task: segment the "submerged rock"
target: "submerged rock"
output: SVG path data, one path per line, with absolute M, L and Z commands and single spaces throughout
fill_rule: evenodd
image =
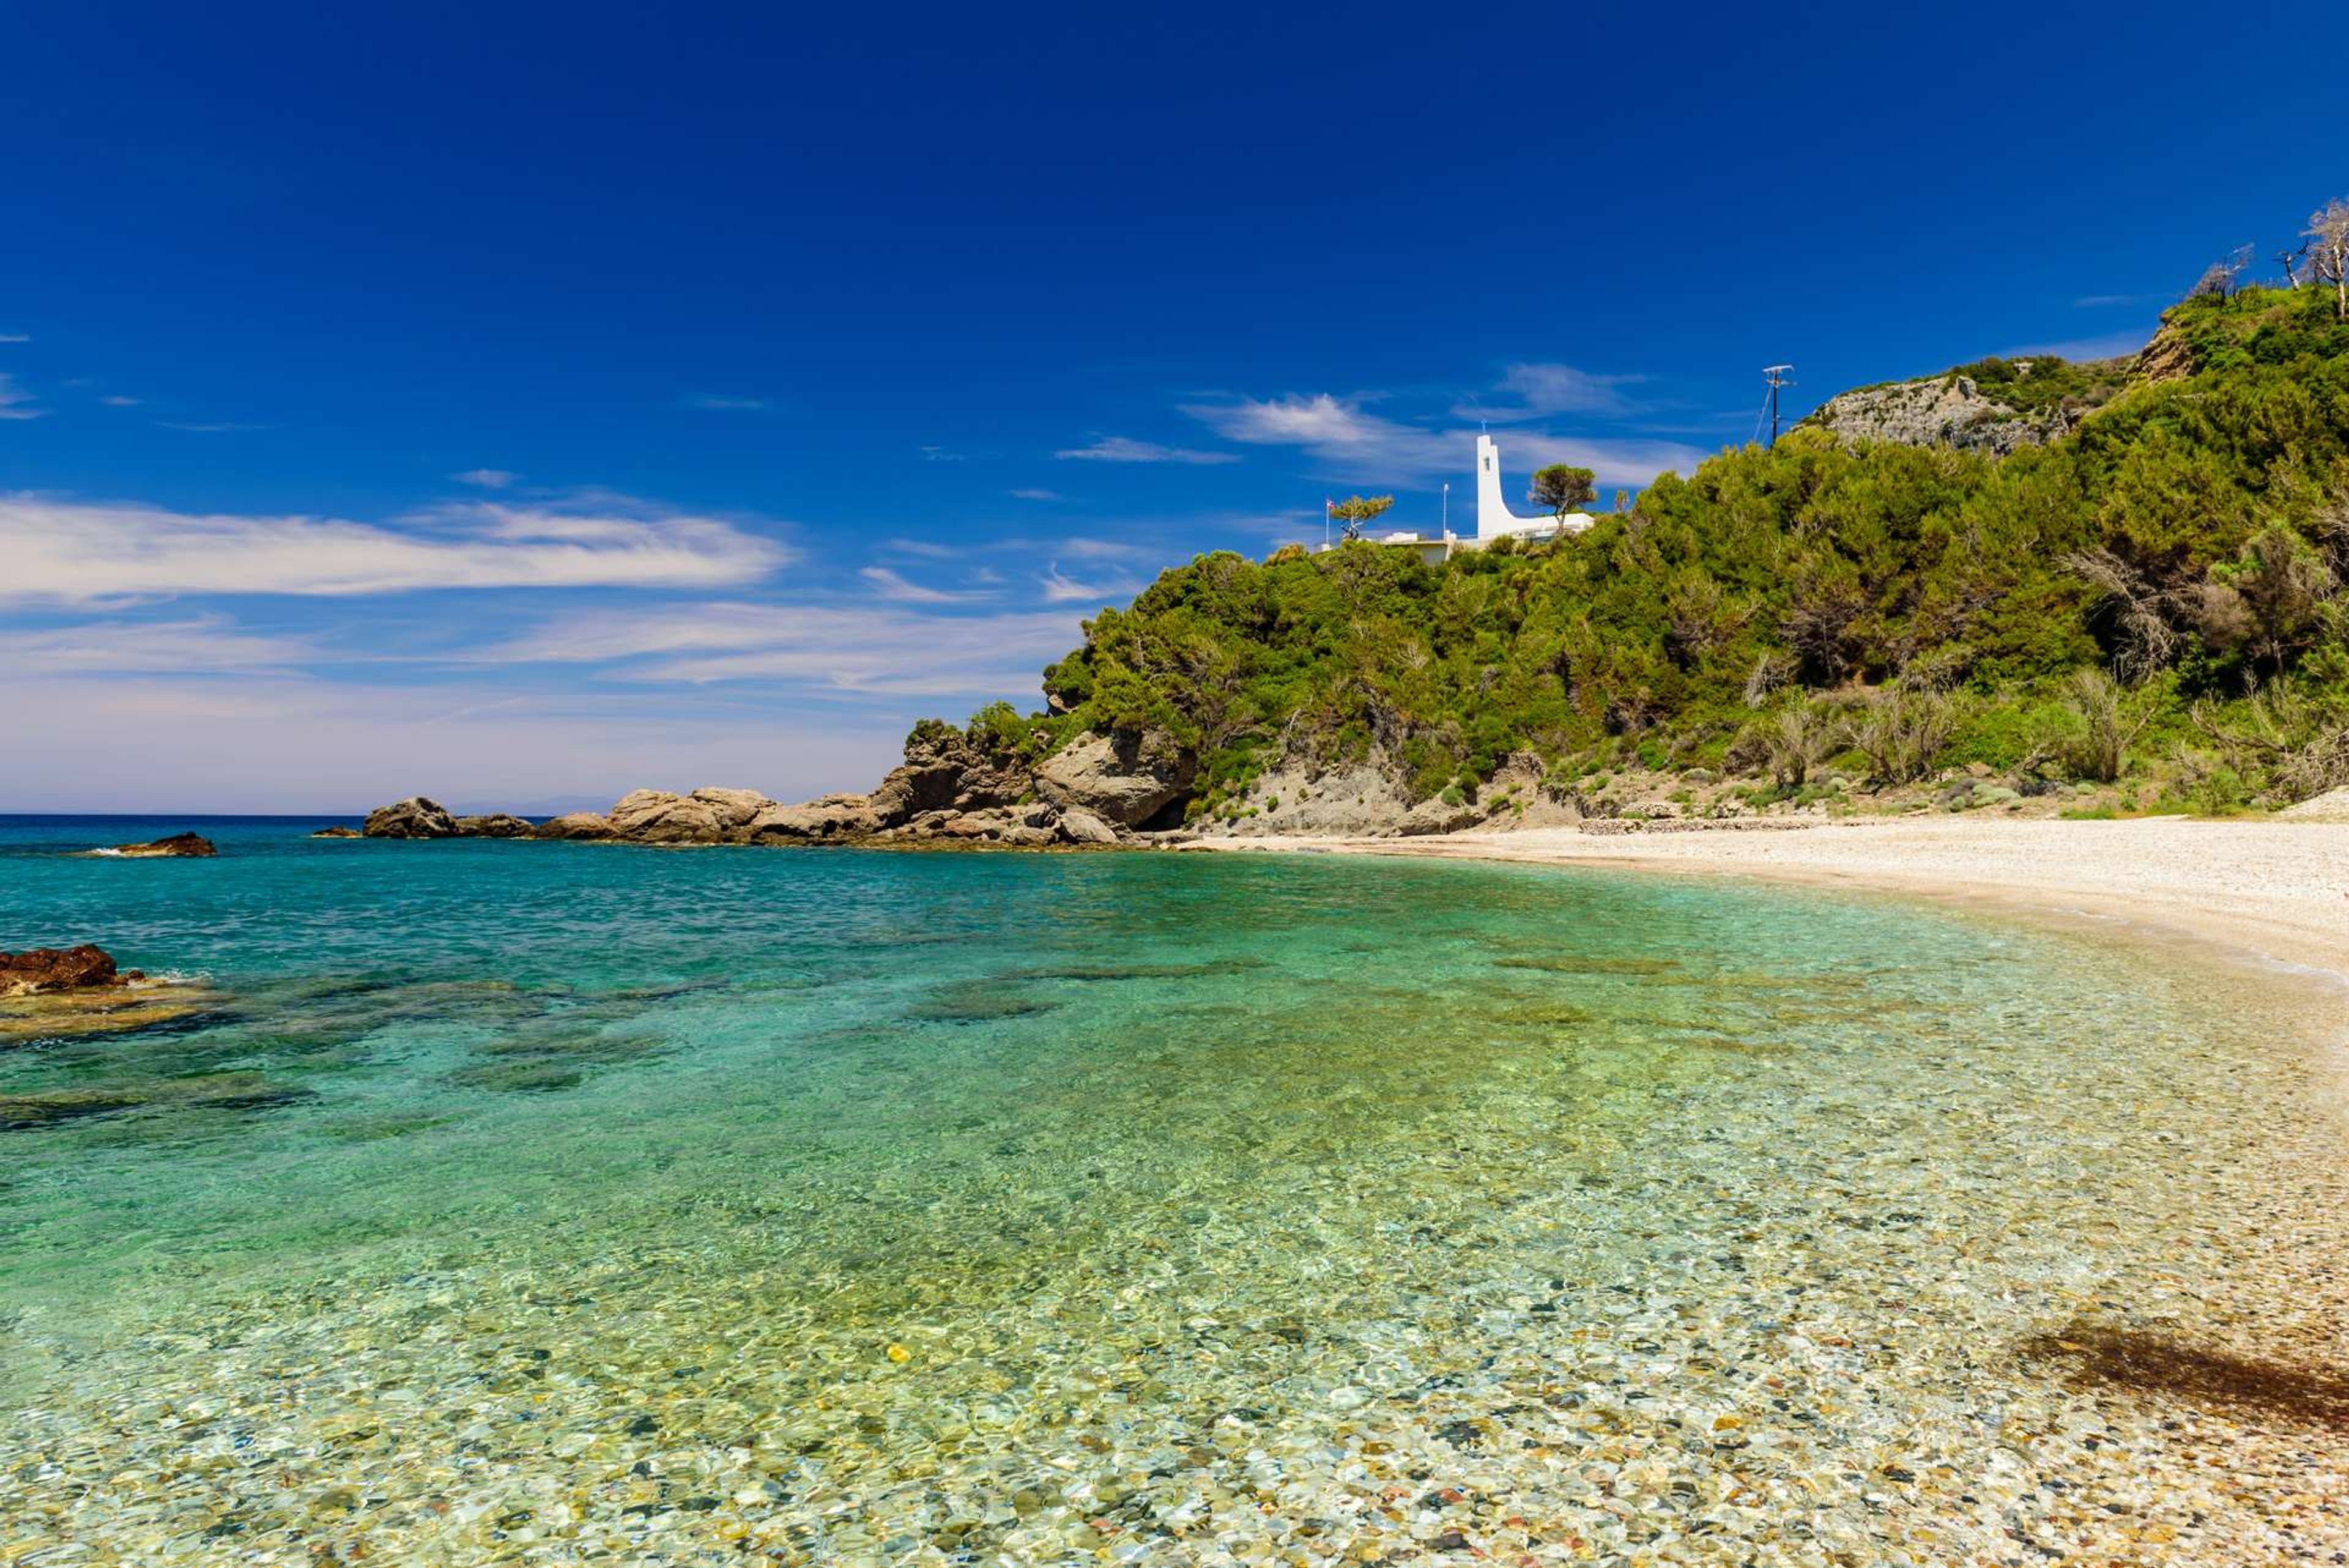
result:
M 364 836 L 359 830 L 344 825 L 336 825 L 313 832 L 310 836 L 314 838 L 327 839 L 357 839 Z
M 191 830 L 146 842 L 114 846 L 111 851 L 114 855 L 128 858 L 203 858 L 215 856 L 218 852 L 212 841 Z
M 365 821 L 364 835 L 370 838 L 439 839 L 456 836 L 459 830 L 454 818 L 437 802 L 419 795 L 370 812 Z

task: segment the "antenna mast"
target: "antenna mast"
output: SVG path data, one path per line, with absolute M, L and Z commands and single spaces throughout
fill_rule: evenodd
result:
M 1779 432 L 1779 389 L 1795 384 L 1787 374 L 1795 367 L 1791 363 L 1766 366 L 1764 373 L 1768 391 L 1768 413 L 1770 427 L 1770 445 L 1774 447 Z

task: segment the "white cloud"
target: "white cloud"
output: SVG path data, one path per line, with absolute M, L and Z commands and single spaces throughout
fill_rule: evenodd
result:
M 10 568 L 0 579 L 0 600 L 89 602 L 207 593 L 348 595 L 465 587 L 703 587 L 754 580 L 788 562 L 795 552 L 725 521 L 671 512 L 636 503 L 624 511 L 508 506 L 486 501 L 447 507 L 409 520 L 405 529 L 328 518 L 186 514 L 134 503 L 89 502 L 25 494 L 0 494 L 0 557 Z
M 891 569 L 880 566 L 867 566 L 859 569 L 859 576 L 873 586 L 881 599 L 902 603 L 964 603 L 984 595 L 940 590 L 917 583 Z
M 487 490 L 502 490 L 507 488 L 520 476 L 512 471 L 495 469 L 481 468 L 452 474 L 450 478 L 460 483 Z
M 688 397 L 687 406 L 698 410 L 740 412 L 766 410 L 770 406 L 769 400 L 762 397 L 705 394 Z
M 1013 498 L 1027 500 L 1042 502 L 1058 500 L 1061 499 L 1058 493 L 1049 489 L 1038 488 L 1021 488 L 1013 490 L 1009 492 Z
M 98 402 L 104 406 L 113 407 L 130 407 L 141 406 L 143 399 L 121 395 L 106 395 L 99 397 Z
M 1517 399 L 1516 405 L 1491 408 L 1479 405 L 1464 405 L 1454 408 L 1454 418 L 1515 421 L 1559 413 L 1620 415 L 1631 407 L 1619 388 L 1646 378 L 1630 375 L 1597 375 L 1561 364 L 1528 363 L 1509 366 L 1499 384 L 1499 390 Z
M 252 431 L 266 428 L 254 424 L 232 422 L 193 422 L 169 420 L 156 420 L 158 428 L 186 433 L 226 433 Z
M 1393 481 L 1471 474 L 1474 466 L 1474 431 L 1442 431 L 1385 418 L 1329 394 L 1186 407 L 1185 410 L 1229 439 L 1258 444 L 1294 446 L 1302 449 L 1347 482 Z M 1680 443 L 1641 438 L 1571 438 L 1520 430 L 1506 444 L 1512 470 L 1561 461 L 1593 468 L 1601 482 L 1642 486 L 1664 470 L 1690 471 L 1707 453 Z
M 29 420 L 43 417 L 48 411 L 32 405 L 32 395 L 16 387 L 8 374 L 0 373 L 0 420 Z
M 2136 293 L 2135 294 L 2092 294 L 2080 296 L 2072 302 L 2075 308 L 2099 308 L 2131 305 L 2148 302 L 2157 296 Z
M 966 454 L 938 445 L 925 445 L 918 449 L 925 461 L 938 462 L 959 462 L 967 460 Z
M 1075 558 L 1092 560 L 1135 560 L 1155 557 L 1164 553 L 1162 547 L 1082 536 L 1071 536 L 1054 542 L 1053 549 Z
M 239 631 L 223 616 L 201 616 L 168 622 L 101 622 L 47 628 L 0 631 L 0 665 L 13 670 L 38 674 L 121 672 L 188 673 L 204 671 L 253 672 L 292 669 L 317 656 L 317 647 L 306 638 L 254 634 Z
M 935 542 L 903 538 L 893 538 L 884 542 L 883 548 L 894 552 L 928 559 L 951 559 L 965 552 L 957 548 Z
M 31 342 L 29 334 L 13 333 L 0 333 L 0 344 L 16 345 Z
M 1130 599 L 1140 591 L 1142 584 L 1122 580 L 1106 580 L 1091 583 L 1066 577 L 1055 562 L 1049 565 L 1047 574 L 1040 580 L 1045 601 L 1056 603 L 1087 602 L 1099 605 Z
M 1058 459 L 1128 463 L 1174 463 L 1194 465 L 1226 464 L 1240 460 L 1236 454 L 1210 452 L 1174 447 L 1119 436 L 1098 437 L 1091 446 L 1060 450 L 1054 454 Z
M 615 679 L 701 684 L 738 681 L 781 682 L 847 692 L 924 696 L 1001 696 L 1037 691 L 1040 668 L 1077 646 L 1082 636 L 1077 617 L 1065 612 L 1024 612 L 976 615 L 928 614 L 885 606 L 799 605 L 716 602 L 562 617 L 472 656 L 487 663 L 615 663 Z

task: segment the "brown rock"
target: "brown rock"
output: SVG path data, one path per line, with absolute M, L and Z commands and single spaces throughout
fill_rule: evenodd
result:
M 113 853 L 125 858 L 162 858 L 172 857 L 201 858 L 216 856 L 216 847 L 207 839 L 190 831 L 143 843 L 114 846 Z
M 455 817 L 453 820 L 458 836 L 482 838 L 509 839 L 528 836 L 533 826 L 525 819 L 506 812 Z
M 721 829 L 730 830 L 746 827 L 762 810 L 777 804 L 759 791 L 749 789 L 704 788 L 691 791 L 690 799 L 709 808 L 715 815 Z
M 561 840 L 600 840 L 614 837 L 614 830 L 611 821 L 601 813 L 579 811 L 562 814 L 535 825 L 530 830 L 530 836 L 538 839 Z
M 437 839 L 455 836 L 458 830 L 453 818 L 442 806 L 426 797 L 414 797 L 370 812 L 365 821 L 364 835 L 370 838 Z
M 654 789 L 637 789 L 623 797 L 608 813 L 612 832 L 616 836 L 642 842 L 716 842 L 723 836 L 723 822 L 719 809 L 709 802 L 672 792 Z
M 925 722 L 907 738 L 904 763 L 890 773 L 870 797 L 870 804 L 884 826 L 901 825 L 928 811 L 984 810 L 1014 802 L 1030 789 L 1028 771 L 1013 758 L 993 757 L 952 727 Z
M 357 839 L 364 836 L 359 830 L 347 826 L 336 825 L 314 832 L 310 837 L 324 839 Z
M 20 996 L 53 992 L 120 985 L 133 976 L 119 974 L 112 956 L 95 944 L 86 944 L 68 949 L 36 949 L 19 953 L 0 953 L 0 996 Z
M 1061 835 L 1070 842 L 1081 844 L 1115 844 L 1120 841 L 1117 830 L 1095 814 L 1079 806 L 1063 809 L 1059 815 L 1058 826 Z

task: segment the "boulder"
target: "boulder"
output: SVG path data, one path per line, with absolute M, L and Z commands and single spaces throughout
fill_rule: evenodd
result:
M 113 852 L 119 856 L 130 858 L 157 858 L 174 857 L 204 858 L 217 855 L 216 848 L 210 841 L 190 830 L 148 842 L 116 846 Z
M 86 944 L 68 949 L 36 949 L 17 953 L 0 952 L 0 998 L 63 991 L 117 986 L 141 976 L 137 971 L 119 973 L 113 957 L 95 944 Z
M 364 837 L 359 830 L 344 825 L 335 825 L 314 832 L 310 836 L 314 838 L 326 839 L 357 839 Z
M 693 790 L 689 799 L 709 807 L 716 816 L 720 829 L 730 830 L 746 827 L 763 809 L 777 804 L 759 791 L 750 789 L 705 788 Z
M 1069 807 L 1060 812 L 1058 824 L 1059 831 L 1067 841 L 1079 844 L 1116 844 L 1120 840 L 1116 830 L 1095 814 L 1080 807 Z
M 623 797 L 607 814 L 614 835 L 643 842 L 715 842 L 720 839 L 725 829 L 719 809 L 707 801 L 663 790 L 637 789 Z
M 1123 827 L 1138 827 L 1188 796 L 1195 775 L 1196 758 L 1161 732 L 1115 732 L 1108 735 L 1088 731 L 1038 766 L 1034 774 L 1036 789 L 1064 812 L 1073 807 Z
M 739 830 L 739 836 L 750 841 L 836 841 L 866 837 L 878 830 L 882 823 L 866 795 L 835 793 L 804 804 L 789 806 L 769 802 Z
M 1398 835 L 1413 836 L 1453 832 L 1469 827 L 1480 820 L 1481 814 L 1476 807 L 1465 804 L 1451 805 L 1438 798 L 1430 798 L 1413 807 L 1393 829 Z
M 602 814 L 585 810 L 562 814 L 530 828 L 529 836 L 537 839 L 558 840 L 600 840 L 614 837 L 612 822 Z
M 419 795 L 372 811 L 366 818 L 364 836 L 401 839 L 439 839 L 455 836 L 458 830 L 453 818 L 440 804 Z
M 509 839 L 525 837 L 531 833 L 533 826 L 526 819 L 506 813 L 460 816 L 453 820 L 458 834 L 466 837 Z

